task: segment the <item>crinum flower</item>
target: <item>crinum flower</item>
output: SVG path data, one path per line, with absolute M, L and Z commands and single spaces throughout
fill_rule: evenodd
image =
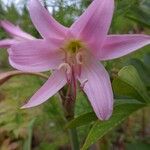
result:
M 86 94 L 98 118 L 102 120 L 107 120 L 111 116 L 113 108 L 113 94 L 109 76 L 107 72 L 100 61 L 103 61 L 121 57 L 138 49 L 150 43 L 150 36 L 144 35 L 107 35 L 112 19 L 114 8 L 114 0 L 94 0 L 81 16 L 68 28 L 63 26 L 56 21 L 40 3 L 38 0 L 29 0 L 29 12 L 33 23 L 43 38 L 44 39 L 36 39 L 22 42 L 12 45 L 9 51 L 9 60 L 11 65 L 15 68 L 22 71 L 39 72 L 53 70 L 52 74 L 46 82 L 22 108 L 30 108 L 39 105 L 47 100 L 56 93 L 64 86 L 67 84 L 73 88 L 73 94 L 76 92 L 77 82 L 78 80 L 83 90 Z

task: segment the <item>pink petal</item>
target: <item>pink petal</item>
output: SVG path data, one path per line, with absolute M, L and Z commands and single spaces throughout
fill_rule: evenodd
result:
M 50 38 L 54 37 L 57 38 L 64 37 L 67 30 L 68 29 L 58 23 L 49 13 L 40 3 L 39 0 L 30 0 L 29 5 L 29 10 L 30 16 L 32 20 L 33 23 L 39 32 L 43 37 L 44 38 Z
M 27 33 L 21 30 L 20 27 L 16 26 L 15 25 L 8 21 L 0 21 L 0 26 L 4 28 L 4 31 L 5 29 L 7 33 L 8 32 L 12 37 L 16 37 L 17 39 L 17 37 L 23 39 L 30 39 L 28 40 L 36 39 L 34 37 Z
M 63 42 L 62 41 L 51 39 L 50 41 L 42 40 L 34 40 L 26 42 L 22 42 L 14 45 L 12 45 L 11 49 L 8 50 L 9 54 L 9 60 L 11 65 L 15 68 L 22 71 L 39 72 L 57 68 L 59 65 L 59 64 L 63 62 L 63 51 L 59 50 L 59 44 Z
M 63 71 L 59 70 L 57 71 L 55 71 L 46 82 L 31 98 L 28 103 L 23 106 L 22 108 L 28 108 L 32 107 L 37 106 L 45 102 L 46 101 L 60 90 L 66 83 L 65 73 Z
M 99 119 L 103 120 L 107 120 L 111 116 L 113 108 L 113 93 L 112 91 L 110 79 L 108 74 L 102 64 L 93 61 L 91 64 L 84 66 L 83 66 L 82 70 L 81 77 L 79 77 L 79 81 L 84 85 L 83 89 L 84 91 L 87 95 L 96 114 Z
M 144 35 L 136 35 L 132 34 L 134 35 L 112 35 L 108 36 L 102 49 L 100 49 L 98 58 L 100 58 L 100 60 L 108 60 L 118 58 L 128 54 L 137 50 L 138 49 L 143 47 L 149 44 L 150 44 L 150 36 Z
M 16 44 L 18 42 L 15 40 L 10 39 L 6 39 L 4 40 L 0 40 L 0 48 L 9 48 L 12 44 Z
M 78 38 L 79 37 L 88 44 L 89 48 L 92 49 L 93 52 L 96 56 L 97 51 L 101 46 L 101 45 L 105 39 L 111 23 L 114 7 L 114 0 L 94 0 L 90 6 L 88 8 L 80 17 L 71 27 L 71 32 L 75 34 Z

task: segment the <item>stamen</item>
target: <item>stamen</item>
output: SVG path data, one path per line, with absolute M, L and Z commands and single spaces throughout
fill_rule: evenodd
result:
M 72 67 L 72 68 L 71 72 L 72 70 L 70 77 L 70 79 L 68 83 L 68 88 L 66 96 L 67 96 L 69 100 L 75 100 L 76 98 L 76 93 L 77 83 L 75 74 L 73 65 Z
M 74 69 L 72 69 L 72 82 L 73 94 L 75 100 L 76 98 L 76 93 L 77 83 L 75 75 Z
M 66 73 L 69 74 L 71 73 L 71 66 L 67 63 L 63 63 L 59 65 L 58 69 L 65 69 Z
M 78 75 L 80 78 L 81 74 L 81 65 L 78 65 Z
M 82 52 L 78 52 L 76 55 L 76 59 L 77 63 L 78 64 L 82 65 L 83 63 L 83 56 Z
M 88 81 L 88 79 L 84 79 L 86 80 L 83 80 L 80 86 L 81 90 L 83 90 L 85 86 L 85 85 Z

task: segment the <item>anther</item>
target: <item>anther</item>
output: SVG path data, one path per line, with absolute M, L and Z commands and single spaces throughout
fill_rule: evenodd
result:
M 88 79 L 84 79 L 86 80 L 83 80 L 80 86 L 81 90 L 83 90 L 85 86 L 85 85 L 88 81 Z
M 83 56 L 82 52 L 78 52 L 76 55 L 76 59 L 77 63 L 78 64 L 82 65 L 83 63 Z
M 65 69 L 66 73 L 69 74 L 71 73 L 71 66 L 67 63 L 63 63 L 59 65 L 58 69 Z

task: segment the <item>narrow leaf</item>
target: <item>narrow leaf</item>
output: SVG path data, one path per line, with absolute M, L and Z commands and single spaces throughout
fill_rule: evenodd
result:
M 114 79 L 112 83 L 113 90 L 116 97 L 119 98 L 133 98 L 138 100 L 142 102 L 145 100 L 143 98 L 134 87 L 125 82 L 121 79 L 118 77 Z
M 78 117 L 74 119 L 70 122 L 67 124 L 65 128 L 75 128 L 83 125 L 88 124 L 92 122 L 97 120 L 97 118 L 94 112 L 91 112 L 81 115 Z
M 126 15 L 127 18 L 135 22 L 137 22 L 137 23 L 149 28 L 150 28 L 150 18 L 149 13 L 150 15 L 149 11 L 144 11 L 146 10 L 137 7 L 133 7 L 129 10 L 131 11 Z
M 140 95 L 142 96 L 145 101 L 145 102 L 149 102 L 149 98 L 146 88 L 144 84 L 140 78 L 138 73 L 136 69 L 134 68 L 136 67 L 131 66 L 127 66 L 123 68 L 119 71 L 118 75 L 120 79 L 134 88 L 139 94 Z
M 66 128 L 74 128 L 89 124 L 97 120 L 97 118 L 95 114 L 95 112 L 89 112 L 84 114 L 83 114 L 75 118 L 68 123 L 67 124 L 65 127 Z M 119 105 L 128 103 L 131 104 L 137 104 L 137 103 L 141 104 L 138 100 L 132 99 L 126 99 L 124 100 L 120 99 L 116 99 L 115 102 L 114 107 L 118 106 Z
M 150 87 L 150 79 L 149 81 L 150 73 L 150 69 L 148 69 L 144 63 L 138 59 L 131 59 L 129 62 L 129 64 L 134 66 L 135 67 L 137 71 L 140 76 L 140 77 L 144 83 L 147 87 Z
M 89 146 L 93 144 L 98 140 L 104 136 L 106 134 L 117 126 L 123 121 L 130 115 L 134 112 L 144 107 L 145 106 L 146 106 L 145 104 L 141 104 L 137 103 L 138 104 L 133 103 L 135 104 L 129 103 L 125 103 L 127 104 L 118 105 L 116 106 L 113 114 L 111 118 L 107 121 L 102 122 L 98 120 L 98 121 L 95 122 L 89 133 L 81 150 L 86 150 Z
M 146 54 L 145 53 L 144 59 L 144 63 L 146 67 L 150 70 L 150 52 Z
M 26 150 L 31 150 L 32 138 L 33 129 L 36 119 L 35 118 L 30 121 L 32 122 L 29 122 L 28 131 L 28 137 L 25 142 L 23 149 Z

